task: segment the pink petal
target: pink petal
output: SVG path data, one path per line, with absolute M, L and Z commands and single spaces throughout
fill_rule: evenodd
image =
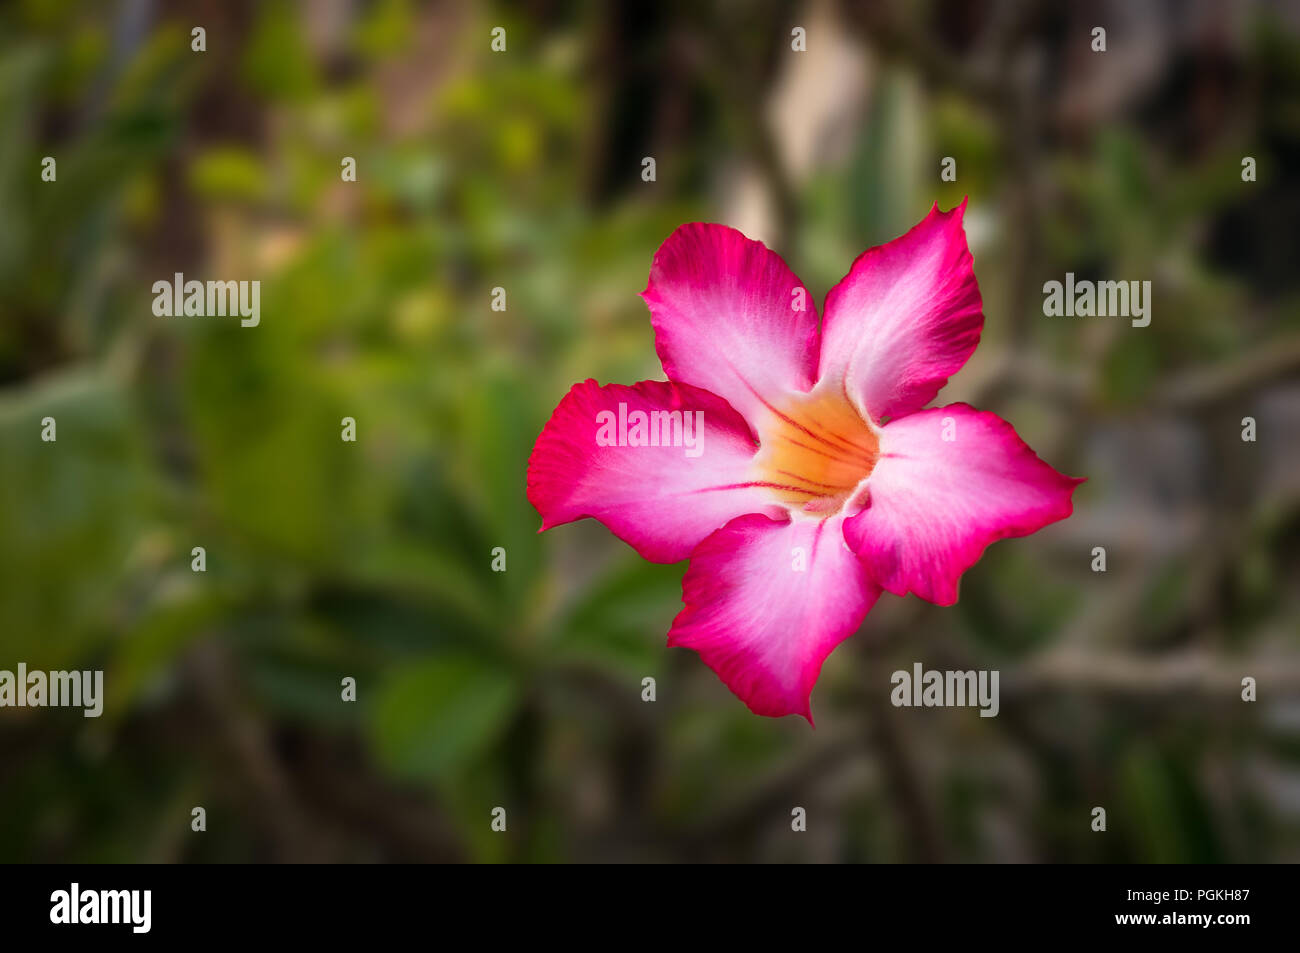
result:
M 800 713 L 811 722 L 810 693 L 827 655 L 856 629 L 880 593 L 843 540 L 841 517 L 820 521 L 805 519 L 780 522 L 759 514 L 739 517 L 706 539 L 694 552 L 682 584 L 685 607 L 674 622 L 667 644 L 695 649 L 727 686 L 757 714 L 772 716 Z M 806 570 L 796 571 L 796 547 L 806 553 Z
M 812 296 L 779 256 L 734 229 L 718 225 L 694 223 L 678 227 L 655 254 L 647 288 L 642 294 L 651 312 L 656 335 L 656 350 L 669 379 L 702 387 L 726 399 L 752 424 L 765 414 L 759 395 L 771 399 L 787 391 L 808 391 L 813 384 L 818 352 L 818 317 Z
M 585 517 L 596 518 L 650 561 L 670 563 L 685 559 L 705 537 L 738 515 L 760 512 L 782 513 L 767 490 L 752 484 L 751 463 L 756 447 L 744 421 L 726 402 L 702 389 L 651 380 L 631 386 L 614 385 L 600 386 L 592 379 L 575 385 L 557 407 L 537 441 L 528 465 L 527 496 L 543 518 L 543 530 Z M 678 411 L 702 414 L 701 454 L 689 457 L 684 434 L 676 446 L 600 446 L 597 439 L 602 425 L 597 415 L 608 410 L 617 417 L 621 402 L 628 412 Z
M 977 346 L 983 324 L 982 303 L 962 223 L 966 201 L 945 214 L 935 205 L 925 219 L 898 239 L 864 252 L 854 263 L 847 276 L 829 292 L 826 303 L 819 380 L 843 381 L 847 393 L 877 422 L 916 411 L 932 400 L 950 376 L 960 370 Z
M 947 606 L 957 601 L 959 576 L 978 560 L 986 546 L 999 539 L 1026 535 L 1072 514 L 1072 491 L 1082 480 L 1064 476 L 1038 458 L 1008 423 L 996 415 L 959 403 L 914 413 L 885 425 L 880 434 L 880 458 L 867 483 L 867 508 L 845 521 L 845 537 L 875 580 L 886 590 L 901 596 L 910 591 L 931 602 Z

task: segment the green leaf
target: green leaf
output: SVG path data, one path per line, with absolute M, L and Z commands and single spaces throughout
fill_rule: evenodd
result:
M 259 157 L 247 149 L 236 147 L 221 147 L 208 150 L 195 158 L 189 172 L 190 182 L 195 191 L 206 198 L 257 199 L 265 193 L 268 173 Z
M 440 779 L 458 773 L 498 739 L 517 703 L 520 693 L 510 672 L 486 659 L 469 655 L 439 656 L 400 673 L 385 686 L 377 704 L 373 725 L 376 745 L 381 757 L 400 775 Z
M 0 630 L 9 658 L 24 658 L 32 666 L 67 662 L 102 639 L 124 608 L 130 557 L 150 514 L 150 490 L 140 439 L 120 385 L 105 374 L 77 371 L 49 377 L 40 384 L 0 399 L 0 488 L 0 526 L 4 526 L 4 545 L 0 550 Z M 57 439 L 48 443 L 41 439 L 44 417 L 55 418 Z

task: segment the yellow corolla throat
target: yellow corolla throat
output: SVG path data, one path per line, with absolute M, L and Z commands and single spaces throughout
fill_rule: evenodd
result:
M 779 405 L 769 405 L 771 413 L 759 432 L 760 450 L 755 459 L 759 482 L 770 489 L 777 499 L 791 508 L 811 515 L 830 516 L 839 511 L 873 469 L 879 456 L 879 440 L 876 431 L 841 392 L 828 391 L 818 394 L 798 394 Z

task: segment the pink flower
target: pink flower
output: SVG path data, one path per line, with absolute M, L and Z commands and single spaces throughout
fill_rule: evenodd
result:
M 691 558 L 683 583 L 684 608 L 674 620 L 667 644 L 694 648 L 730 689 L 759 715 L 810 714 L 810 694 L 826 656 L 856 630 L 883 590 L 950 606 L 957 600 L 959 576 L 997 539 L 1026 535 L 1069 515 L 1078 482 L 1045 464 L 1000 417 L 960 403 L 922 410 L 975 351 L 983 324 L 982 303 L 961 221 L 966 203 L 945 214 L 936 207 L 906 235 L 863 253 L 827 296 L 821 328 L 811 296 L 779 256 L 731 228 L 703 223 L 680 226 L 655 255 L 645 293 L 667 382 L 599 386 L 593 379 L 575 385 L 560 403 L 536 443 L 529 465 L 527 494 L 548 528 L 585 517 L 596 518 L 650 561 L 669 563 Z

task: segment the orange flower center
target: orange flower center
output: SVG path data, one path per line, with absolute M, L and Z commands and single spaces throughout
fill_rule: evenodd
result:
M 782 503 L 811 515 L 830 516 L 841 509 L 861 482 L 872 472 L 879 455 L 879 442 L 876 432 L 842 393 L 827 392 L 819 394 L 800 394 L 780 406 L 771 406 L 772 413 L 760 433 L 760 450 L 756 460 L 760 481 L 769 487 Z

